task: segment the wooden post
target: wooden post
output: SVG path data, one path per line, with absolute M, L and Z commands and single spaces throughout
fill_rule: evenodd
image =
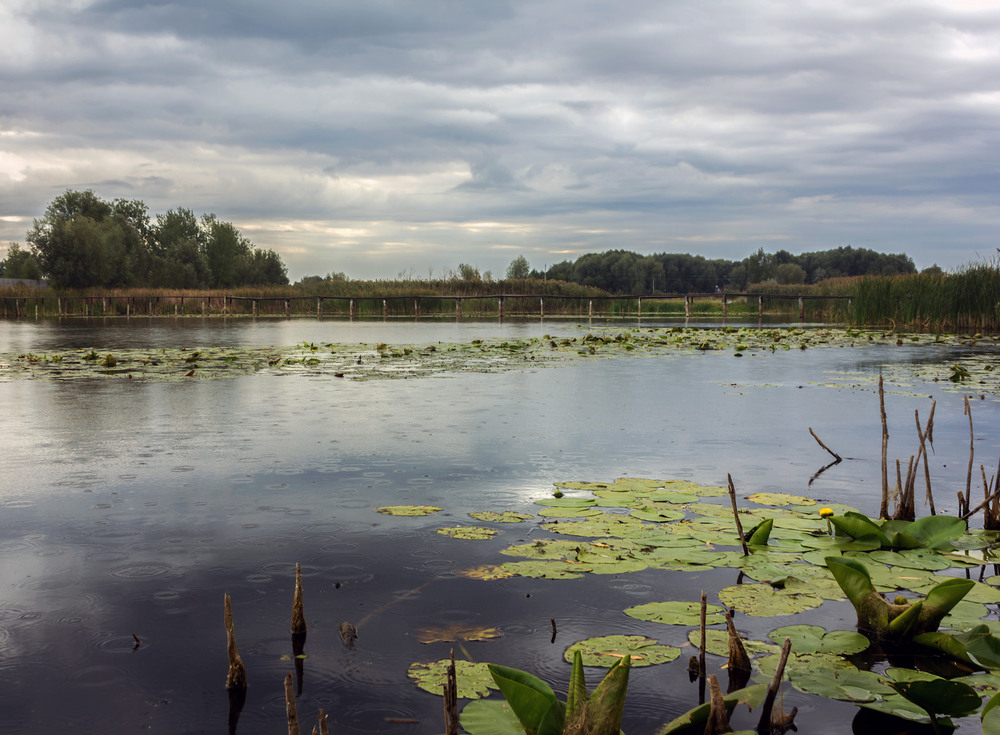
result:
M 758 318 L 762 320 L 763 313 L 763 309 L 762 304 L 763 300 L 762 295 L 758 295 Z
M 320 318 L 322 313 L 322 298 L 317 296 L 316 307 L 316 314 L 317 318 Z
M 174 315 L 175 317 L 178 316 L 178 310 L 179 312 L 178 304 L 175 300 L 174 309 Z
M 415 317 L 419 318 L 420 314 L 420 301 L 419 297 L 415 297 L 414 302 L 414 313 Z
M 462 315 L 462 306 L 461 299 L 457 298 L 456 297 L 455 302 L 456 317 L 461 319 Z
M 224 600 L 224 622 L 227 634 L 227 650 L 229 662 L 229 669 L 226 684 L 226 688 L 230 690 L 245 690 L 247 686 L 245 667 L 239 654 L 235 638 L 234 624 L 230 596 L 226 594 Z
M 133 297 L 129 297 L 126 302 L 126 316 L 131 317 L 133 301 Z
M 723 291 L 722 298 L 722 306 L 723 318 L 726 319 L 728 315 L 728 303 L 727 294 Z
M 291 307 L 289 298 L 284 300 L 285 314 L 286 318 L 290 318 L 291 314 Z
M 355 301 L 352 297 L 349 302 L 349 318 L 353 320 L 356 316 L 356 308 Z
M 388 312 L 387 299 L 383 299 L 382 301 L 382 305 L 383 319 L 385 320 L 388 316 Z
M 203 318 L 205 315 L 206 317 L 207 311 L 207 307 L 206 298 L 202 296 L 201 309 Z
M 685 317 L 690 319 L 691 313 L 691 299 L 690 295 L 685 295 L 684 299 L 685 311 Z
M 804 302 L 802 296 L 799 296 L 798 299 L 799 313 L 799 317 L 800 321 L 804 321 Z
M 593 300 L 591 299 L 588 304 L 588 317 L 591 318 L 593 317 Z
M 641 320 L 642 310 L 642 299 L 640 296 L 637 301 L 638 316 Z
M 504 313 L 504 297 L 499 295 L 498 300 L 498 309 L 499 317 L 502 321 Z
M 57 316 L 62 316 L 62 314 L 61 297 L 57 297 Z

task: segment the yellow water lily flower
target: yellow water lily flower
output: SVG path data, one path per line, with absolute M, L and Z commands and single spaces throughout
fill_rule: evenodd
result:
M 830 508 L 824 507 L 819 510 L 819 514 L 821 518 L 828 518 L 834 515 L 834 511 Z

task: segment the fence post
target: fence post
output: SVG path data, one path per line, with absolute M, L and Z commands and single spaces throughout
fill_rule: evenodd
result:
M 684 298 L 685 312 L 685 317 L 688 318 L 691 316 L 691 296 L 686 294 Z
M 457 318 L 461 318 L 463 314 L 462 313 L 462 306 L 461 299 L 457 298 L 455 300 L 455 309 Z
M 356 308 L 355 301 L 352 297 L 349 301 L 349 318 L 353 320 L 356 316 Z
M 415 317 L 419 318 L 420 314 L 420 298 L 415 296 L 414 301 L 414 311 Z
M 321 318 L 322 308 L 322 298 L 317 296 L 316 307 L 316 314 L 317 318 Z
M 504 310 L 504 297 L 499 295 L 498 300 L 498 307 L 499 317 L 502 321 Z
M 800 321 L 804 321 L 804 302 L 802 296 L 799 296 L 798 299 L 799 313 L 799 317 Z
M 641 320 L 642 310 L 642 298 L 638 296 L 637 303 L 637 315 Z
M 591 298 L 588 303 L 588 318 L 592 318 L 593 316 L 593 301 Z
M 285 310 L 285 314 L 286 318 L 290 318 L 291 314 L 291 307 L 289 299 L 285 299 L 284 302 Z
M 728 303 L 727 294 L 723 291 L 722 298 L 722 304 L 723 318 L 726 319 L 728 315 Z
M 544 318 L 544 298 L 540 296 L 539 300 L 540 306 L 540 317 Z
M 382 305 L 383 319 L 386 320 L 388 316 L 388 314 L 387 299 L 383 298 L 382 301 Z

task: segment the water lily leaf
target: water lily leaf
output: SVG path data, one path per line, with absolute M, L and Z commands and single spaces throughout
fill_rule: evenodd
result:
M 546 524 L 544 529 L 557 533 L 569 535 L 589 537 L 606 537 L 610 536 L 631 537 L 639 537 L 650 533 L 650 527 L 638 519 L 625 515 L 613 513 L 602 513 L 585 520 Z
M 989 626 L 980 625 L 961 633 L 953 634 L 954 639 L 965 647 L 966 652 L 981 666 L 988 669 L 1000 669 L 1000 638 L 990 632 Z
M 816 653 L 799 655 L 791 652 L 786 663 L 785 675 L 792 681 L 798 676 L 810 675 L 816 672 L 824 672 L 828 673 L 836 670 L 853 671 L 858 671 L 857 667 L 841 656 L 830 653 Z M 754 660 L 754 666 L 765 676 L 770 680 L 773 676 L 780 658 L 780 654 L 767 655 Z
M 548 507 L 538 512 L 538 516 L 549 518 L 582 518 L 590 516 L 601 515 L 602 511 L 598 508 L 594 507 L 578 506 L 571 506 L 567 507 Z
M 461 624 L 453 624 L 447 626 L 418 628 L 415 637 L 421 643 L 426 644 L 438 642 L 479 641 L 483 641 L 501 637 L 500 631 L 494 627 L 486 627 Z
M 470 735 L 524 735 L 525 731 L 517 717 L 506 700 L 491 700 L 479 699 L 468 703 L 462 710 L 459 717 L 461 728 Z
M 719 590 L 718 597 L 723 603 L 749 615 L 766 617 L 792 614 L 820 606 L 823 599 L 801 588 L 785 589 L 776 589 L 769 584 L 752 584 L 736 585 Z
M 557 700 L 554 693 L 549 686 L 536 677 L 526 672 L 503 666 L 487 664 L 490 674 L 514 712 L 526 733 L 541 735 L 545 733 L 561 733 L 563 720 L 565 713 L 565 705 Z
M 853 667 L 826 668 L 820 665 L 814 668 L 797 666 L 790 673 L 790 681 L 794 687 L 800 691 L 832 699 L 856 702 L 870 702 L 877 698 L 893 694 L 893 690 L 882 677 L 873 672 L 860 670 Z
M 979 582 L 974 582 L 973 586 L 966 594 L 963 599 L 973 602 L 977 602 L 987 604 L 995 604 L 1000 603 L 1000 591 L 989 585 Z
M 575 559 L 582 545 L 581 541 L 570 541 L 554 539 L 540 539 L 534 542 L 513 545 L 502 550 L 501 554 L 547 560 L 559 559 L 566 560 Z
M 768 518 L 763 521 L 746 532 L 745 537 L 748 544 L 752 546 L 760 546 L 767 545 L 774 523 L 773 519 Z
M 935 552 L 918 549 L 898 551 L 882 550 L 872 551 L 870 555 L 872 559 L 888 565 L 930 571 L 939 571 L 947 568 L 951 565 Z
M 590 491 L 605 490 L 610 487 L 609 483 L 587 482 L 569 481 L 571 482 L 558 482 L 554 483 L 556 487 L 568 490 Z
M 630 512 L 632 516 L 641 520 L 656 522 L 669 522 L 679 520 L 685 517 L 685 513 L 667 506 L 646 505 Z
M 776 506 L 786 506 L 790 505 L 803 506 L 808 506 L 815 505 L 816 501 L 807 497 L 783 493 L 771 492 L 759 492 L 747 496 L 747 499 L 759 505 Z
M 625 614 L 637 619 L 675 625 L 700 625 L 700 603 L 677 601 L 647 603 L 625 609 Z M 706 611 L 706 624 L 711 625 L 724 623 L 723 608 L 716 605 L 708 604 Z
M 896 694 L 870 702 L 858 702 L 859 706 L 868 709 L 915 722 L 930 724 L 930 719 L 926 712 L 917 705 L 909 701 L 900 695 Z
M 534 515 L 509 511 L 500 512 L 494 511 L 478 511 L 467 514 L 474 519 L 486 522 L 515 523 L 532 519 Z
M 471 526 L 461 526 L 457 527 L 448 527 L 435 529 L 437 533 L 443 535 L 453 538 L 472 540 L 483 540 L 491 538 L 495 536 L 499 533 L 497 530 L 485 527 Z
M 564 660 L 572 663 L 575 651 L 581 651 L 584 666 L 611 667 L 625 655 L 630 655 L 632 667 L 644 667 L 673 661 L 680 656 L 680 648 L 661 644 L 654 639 L 637 635 L 611 635 L 591 638 L 573 644 L 564 651 Z
M 792 650 L 799 654 L 825 652 L 846 655 L 858 653 L 868 648 L 869 640 L 863 635 L 854 631 L 836 630 L 827 632 L 823 627 L 812 625 L 791 625 L 777 628 L 768 634 L 772 641 L 782 644 L 785 638 L 791 639 Z
M 655 735 L 673 735 L 679 733 L 703 733 L 708 718 L 711 706 L 709 701 L 682 714 L 662 727 Z M 727 711 L 731 713 L 738 704 L 743 704 L 751 708 L 756 708 L 763 702 L 767 692 L 767 686 L 763 684 L 758 684 L 738 690 L 724 696 L 724 701 Z
M 952 539 L 960 537 L 965 534 L 967 526 L 966 522 L 960 518 L 946 515 L 934 515 L 924 517 L 912 522 L 905 531 L 906 535 L 914 539 L 920 544 L 920 548 L 932 549 L 941 551 L 955 548 Z
M 984 623 L 989 625 L 989 621 L 983 621 L 982 618 L 988 614 L 989 610 L 984 604 L 962 600 L 952 608 L 948 615 L 943 618 L 941 626 L 958 630 L 967 630 Z
M 993 707 L 988 713 L 984 712 L 982 716 L 982 725 L 983 735 L 1000 735 L 1000 709 Z
M 919 680 L 889 683 L 898 693 L 930 714 L 962 717 L 978 711 L 981 704 L 981 697 L 973 688 L 963 683 L 936 677 L 932 680 Z
M 440 511 L 443 509 L 435 506 L 417 505 L 393 505 L 391 506 L 385 506 L 374 508 L 377 512 L 388 515 L 401 516 L 426 516 Z
M 572 508 L 595 507 L 598 502 L 592 498 L 566 497 L 558 498 L 545 498 L 534 501 L 534 505 L 539 505 L 547 507 Z
M 729 656 L 729 636 L 727 630 L 706 628 L 706 653 L 725 657 Z M 780 653 L 781 647 L 772 643 L 743 638 L 743 645 L 749 656 L 768 655 Z M 695 648 L 700 647 L 700 628 L 689 631 L 688 640 Z
M 702 496 L 692 493 L 667 490 L 657 490 L 641 496 L 642 498 L 654 502 L 665 502 L 673 504 L 686 504 L 698 502 Z
M 630 507 L 636 506 L 642 502 L 643 498 L 631 492 L 619 492 L 611 490 L 595 491 L 596 501 L 595 505 L 601 508 Z
M 458 571 L 457 574 L 463 577 L 473 579 L 488 580 L 486 581 L 508 578 L 514 576 L 514 573 L 504 569 L 499 565 L 485 565 Z
M 457 695 L 460 698 L 474 699 L 487 696 L 490 690 L 497 688 L 487 664 L 456 660 L 456 673 Z M 419 688 L 442 697 L 450 659 L 443 659 L 435 662 L 415 662 L 409 667 L 408 676 Z
M 983 695 L 992 697 L 1000 692 L 1000 675 L 993 673 L 981 673 L 977 673 L 955 678 L 954 681 L 961 681 L 971 686 Z
M 842 516 L 834 516 L 829 519 L 831 523 L 836 529 L 838 535 L 847 536 L 857 541 L 870 539 L 874 537 L 879 543 L 879 548 L 887 549 L 891 547 L 891 543 L 882 530 L 876 523 L 862 514 L 850 512 Z
M 574 562 L 554 560 L 552 561 L 531 561 L 509 562 L 501 566 L 504 570 L 519 576 L 543 579 L 578 579 L 591 570 L 590 566 Z
M 590 567 L 589 573 L 596 574 L 614 574 L 612 575 L 631 573 L 641 571 L 649 567 L 647 564 L 639 560 L 633 559 L 612 560 L 606 559 L 599 561 L 587 557 L 584 563 Z

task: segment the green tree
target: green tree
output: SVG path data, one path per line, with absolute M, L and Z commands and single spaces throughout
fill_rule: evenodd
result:
M 462 280 L 471 281 L 478 281 L 482 279 L 478 268 L 465 263 L 460 263 L 458 267 L 459 276 Z
M 776 267 L 774 272 L 776 280 L 778 284 L 801 284 L 805 283 L 806 277 L 806 272 L 800 265 L 790 262 L 780 264 Z
M 9 244 L 6 257 L 0 264 L 0 277 L 29 280 L 37 280 L 41 278 L 41 270 L 32 254 L 28 251 L 21 248 L 19 244 L 15 242 Z
M 249 255 L 252 245 L 231 222 L 221 222 L 214 214 L 203 215 L 201 223 L 202 227 L 204 253 L 207 260 L 211 277 L 210 286 L 214 288 L 225 288 L 237 285 L 239 279 L 240 259 Z
M 509 263 L 506 273 L 506 278 L 512 280 L 522 280 L 528 278 L 531 270 L 528 261 L 522 254 Z

